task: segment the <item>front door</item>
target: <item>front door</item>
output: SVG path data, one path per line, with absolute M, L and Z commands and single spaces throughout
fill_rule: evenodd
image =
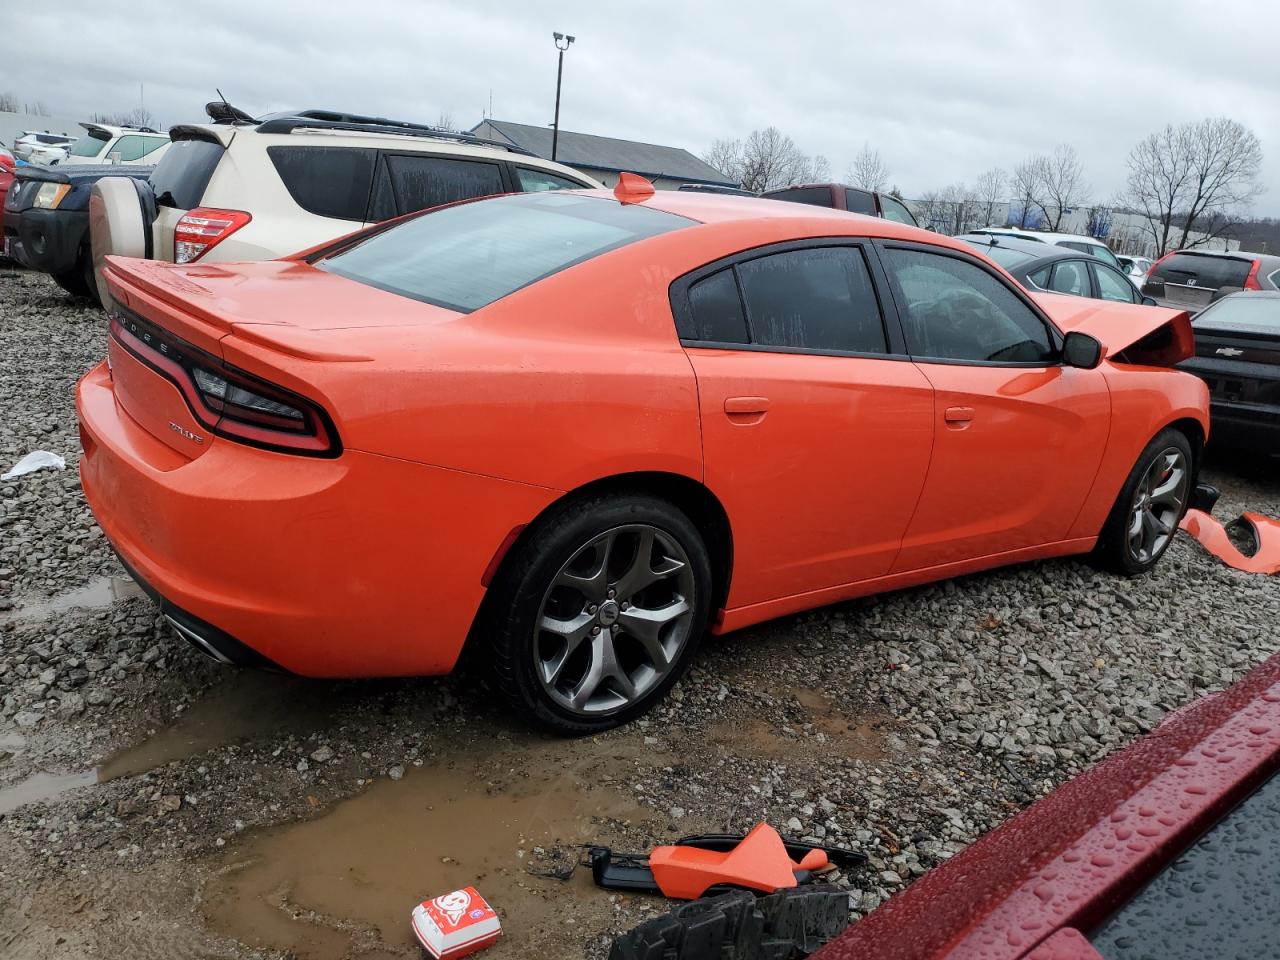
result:
M 897 303 L 909 353 L 934 389 L 934 446 L 926 483 L 893 569 L 900 573 L 1064 540 L 1096 475 L 1108 435 L 1111 399 L 1101 371 L 1062 366 L 1055 333 L 1006 280 L 973 259 L 887 243 L 880 251 Z

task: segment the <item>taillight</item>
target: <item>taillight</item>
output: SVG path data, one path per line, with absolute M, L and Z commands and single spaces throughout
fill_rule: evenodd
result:
M 327 457 L 335 457 L 342 451 L 333 424 L 323 409 L 305 397 L 226 364 L 217 358 L 124 310 L 110 318 L 110 332 L 123 347 L 178 388 L 195 418 L 217 435 L 267 449 Z
M 1154 279 L 1156 275 L 1156 271 L 1163 262 L 1171 257 L 1179 251 L 1170 251 L 1155 261 L 1147 272 L 1146 276 L 1149 278 Z
M 210 208 L 197 208 L 188 212 L 180 218 L 175 228 L 175 262 L 181 264 L 193 262 L 199 259 L 220 242 L 250 222 L 252 218 L 248 212 Z
M 1255 259 L 1252 263 L 1252 266 L 1243 285 L 1243 289 L 1259 291 L 1263 289 L 1258 279 L 1260 264 L 1260 260 Z

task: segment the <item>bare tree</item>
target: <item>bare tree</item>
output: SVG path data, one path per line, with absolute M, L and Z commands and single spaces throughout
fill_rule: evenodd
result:
M 863 149 L 854 160 L 847 173 L 848 182 L 855 186 L 882 193 L 889 185 L 889 170 L 881 155 L 870 147 L 869 143 L 864 143 Z
M 434 126 L 438 129 L 451 132 L 457 132 L 458 129 L 455 124 L 455 120 L 451 111 L 447 109 L 442 109 Z
M 1238 122 L 1225 118 L 1212 118 L 1175 127 L 1171 125 L 1139 142 L 1128 158 L 1129 174 L 1125 202 L 1144 216 L 1159 256 L 1173 249 L 1199 246 L 1223 234 L 1239 215 L 1263 190 L 1258 179 L 1263 155 L 1257 136 Z
M 823 156 L 809 156 L 799 149 L 790 136 L 771 126 L 762 130 L 755 130 L 744 140 L 717 140 L 703 157 L 706 162 L 749 190 L 757 192 L 798 182 L 824 179 L 830 176 L 830 165 Z
M 1007 217 L 1008 185 L 1008 176 L 1003 169 L 996 167 L 986 171 L 976 179 L 973 190 L 976 216 L 980 226 L 996 225 L 1003 226 Z
M 138 106 L 124 115 L 126 125 L 155 129 L 158 122 L 150 110 L 142 106 Z
M 29 104 L 24 105 L 24 111 L 29 114 L 41 116 L 49 116 L 50 112 L 44 101 L 37 100 Z
M 20 102 L 16 96 L 10 91 L 0 92 L 0 112 L 19 112 Z
M 1016 197 L 1021 206 L 1020 227 L 1043 226 L 1052 231 L 1057 231 L 1068 212 L 1084 203 L 1087 190 L 1081 165 L 1073 147 L 1062 143 L 1050 154 L 1033 155 L 1014 169 L 1012 183 Z

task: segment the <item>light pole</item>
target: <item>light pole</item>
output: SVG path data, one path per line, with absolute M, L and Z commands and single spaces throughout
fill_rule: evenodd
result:
M 574 36 L 567 36 L 558 32 L 553 32 L 553 39 L 559 52 L 558 59 L 555 112 L 553 128 L 552 160 L 555 161 L 557 157 L 561 85 L 564 53 L 575 40 Z

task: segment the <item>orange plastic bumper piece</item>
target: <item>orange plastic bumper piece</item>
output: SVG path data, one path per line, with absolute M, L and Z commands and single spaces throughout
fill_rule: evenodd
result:
M 1246 556 L 1231 542 L 1224 525 L 1208 514 L 1200 510 L 1192 509 L 1187 512 L 1180 526 L 1209 552 L 1231 567 L 1250 573 L 1269 574 L 1280 573 L 1280 520 L 1252 512 L 1243 514 L 1240 519 L 1251 526 L 1257 547 L 1252 556 Z
M 732 851 L 724 852 L 685 846 L 659 846 L 649 855 L 649 865 L 656 883 L 664 895 L 676 899 L 697 899 L 713 886 L 725 885 L 769 893 L 798 886 L 796 871 L 820 871 L 830 865 L 827 854 L 819 849 L 812 850 L 798 863 L 791 859 L 778 832 L 765 822 L 754 827 Z

